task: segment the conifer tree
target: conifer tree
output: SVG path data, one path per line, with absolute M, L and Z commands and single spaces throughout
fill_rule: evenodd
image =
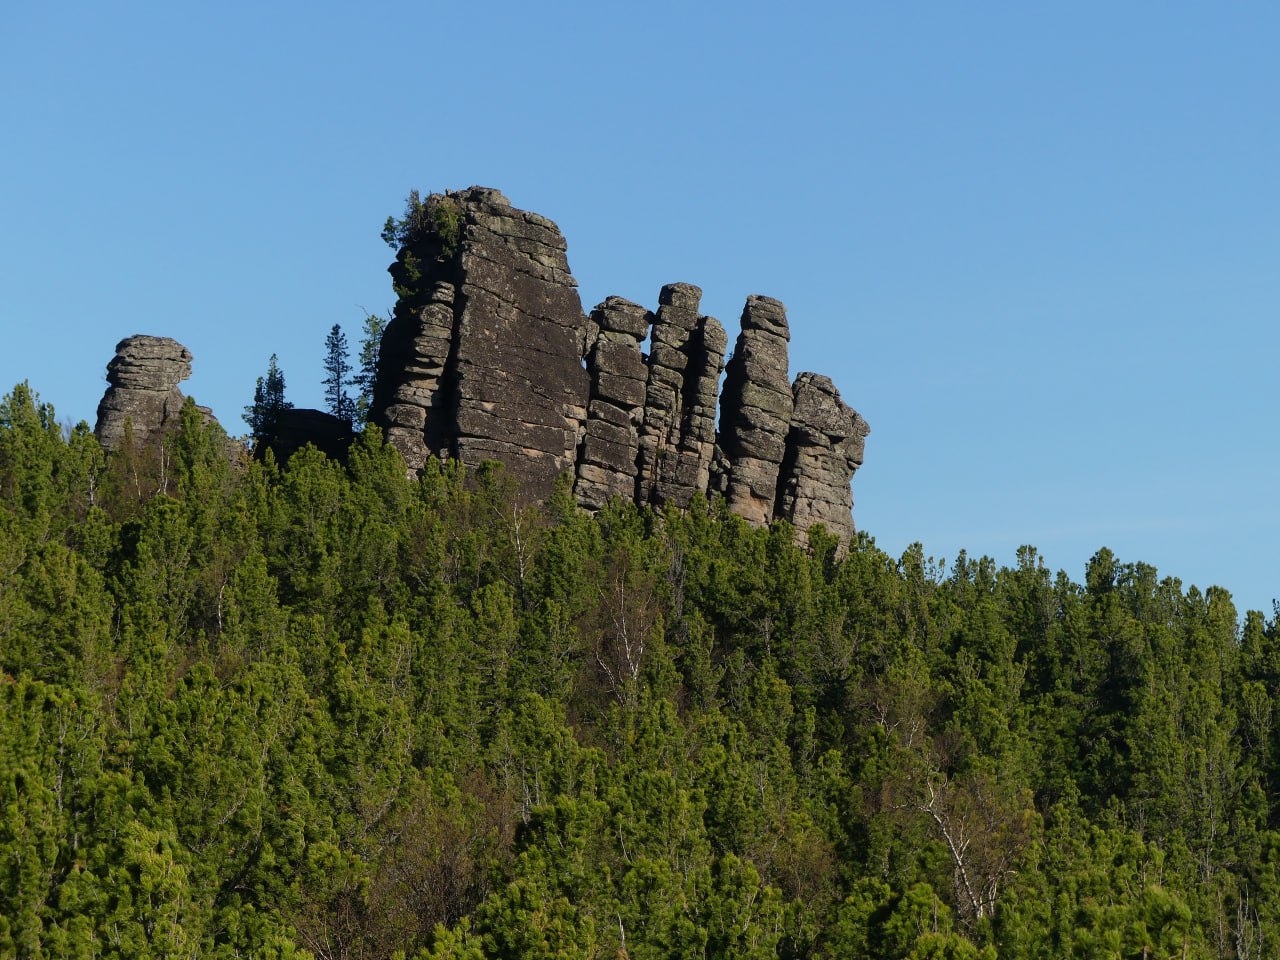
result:
M 285 379 L 282 371 L 279 367 L 277 355 L 272 354 L 266 376 L 258 378 L 254 394 L 254 403 L 244 408 L 243 418 L 250 428 L 251 433 L 255 440 L 260 440 L 274 436 L 277 428 L 280 413 L 284 410 L 292 408 L 293 404 L 285 400 Z
M 329 412 L 340 419 L 350 421 L 354 419 L 355 406 L 346 389 L 353 384 L 351 365 L 348 356 L 347 339 L 339 324 L 334 324 L 325 341 L 326 353 L 324 364 L 325 376 L 323 383 L 325 387 L 325 397 Z
M 382 335 L 390 318 L 368 313 L 364 321 L 364 329 L 359 358 L 359 370 L 351 380 L 359 390 L 355 403 L 355 412 L 358 419 L 362 421 L 367 419 L 373 400 L 373 394 Z

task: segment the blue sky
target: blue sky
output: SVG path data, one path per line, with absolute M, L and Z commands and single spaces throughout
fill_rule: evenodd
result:
M 184 387 L 234 431 L 272 352 L 278 354 L 295 404 L 320 405 L 323 337 L 336 321 L 354 338 L 365 309 L 382 312 L 393 302 L 379 227 L 409 192 L 487 184 L 560 223 L 586 307 L 614 293 L 652 305 L 663 282 L 694 281 L 731 334 L 748 293 L 772 294 L 789 306 L 793 369 L 826 372 L 872 425 L 865 466 L 854 481 L 856 522 L 895 555 L 917 539 L 936 557 L 986 553 L 1007 564 L 1024 542 L 1079 580 L 1088 557 L 1101 545 L 1193 584 L 1227 586 L 1240 606 L 1267 611 L 1280 592 L 1276 359 L 1280 356 L 1280 126 L 1275 119 L 1280 90 L 1280 8 L 1273 4 L 1015 3 L 688 4 L 48 2 L 6 3 L 0 17 L 0 327 L 0 391 L 25 378 L 66 418 L 92 420 L 115 341 L 138 331 L 177 337 L 195 353 L 195 375 Z

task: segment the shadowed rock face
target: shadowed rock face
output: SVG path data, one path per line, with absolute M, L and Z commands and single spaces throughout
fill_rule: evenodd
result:
M 775 518 L 789 520 L 801 533 L 820 521 L 845 544 L 853 536 L 851 478 L 863 461 L 865 439 L 871 430 L 865 420 L 841 400 L 839 392 L 828 377 L 806 372 L 798 375 L 793 388 L 793 409 L 785 456 L 780 473 Z
M 699 313 L 701 289 L 679 282 L 661 288 L 657 311 L 611 296 L 585 317 L 566 258 L 566 242 L 551 220 L 514 208 L 496 189 L 475 188 L 427 197 L 410 236 L 390 269 L 400 299 L 382 340 L 372 416 L 415 471 L 431 457 L 455 457 L 472 467 L 492 458 L 503 462 L 532 500 L 547 497 L 557 476 L 570 474 L 579 504 L 594 510 L 615 496 L 646 505 L 687 507 L 696 496 L 724 493 L 730 510 L 757 525 L 784 518 L 803 531 L 820 520 L 846 540 L 852 533 L 850 480 L 861 461 L 867 423 L 841 401 L 829 379 L 803 373 L 792 387 L 788 371 L 789 326 L 782 303 L 760 295 L 748 298 L 733 358 L 725 368 L 726 333 L 718 321 Z M 717 399 L 720 374 L 727 370 L 718 434 Z
M 279 412 L 275 432 L 268 444 L 277 462 L 282 463 L 308 443 L 313 445 L 327 456 L 334 459 L 345 459 L 354 438 L 351 422 L 321 410 L 306 408 L 289 408 Z
M 118 342 L 114 358 L 107 365 L 108 388 L 98 406 L 95 435 L 104 449 L 117 450 L 123 445 L 128 421 L 135 442 L 144 446 L 158 439 L 165 431 L 177 425 L 185 398 L 178 388 L 180 382 L 190 376 L 192 355 L 184 346 L 171 338 L 142 335 L 135 335 Z
M 377 390 L 382 394 L 381 421 L 388 441 L 398 448 L 411 470 L 420 470 L 431 455 L 447 455 L 452 451 L 447 429 L 451 414 L 452 395 L 446 396 L 441 387 L 452 346 L 454 319 L 455 288 L 448 280 L 438 279 L 419 297 L 401 299 L 382 339 Z

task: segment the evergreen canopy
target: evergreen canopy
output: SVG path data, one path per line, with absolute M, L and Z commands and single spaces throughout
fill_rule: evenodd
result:
M 163 449 L 128 449 L 106 458 L 84 425 L 67 432 L 25 384 L 0 404 L 0 956 L 411 957 L 1251 958 L 1280 956 L 1277 695 L 1280 683 L 1280 628 L 1255 612 L 1240 622 L 1225 590 L 1200 591 L 1099 550 L 1079 585 L 1025 548 L 1012 568 L 962 556 L 945 568 L 914 548 L 895 560 L 862 535 L 843 558 L 819 529 L 804 550 L 785 525 L 755 530 L 712 504 L 660 515 L 618 503 L 587 517 L 565 492 L 545 506 L 524 507 L 500 471 L 434 463 L 414 481 L 374 427 L 360 434 L 345 465 L 304 449 L 285 464 L 228 460 L 225 438 L 190 405 Z

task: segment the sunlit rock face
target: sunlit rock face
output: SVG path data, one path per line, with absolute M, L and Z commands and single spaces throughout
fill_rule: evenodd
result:
M 420 467 L 430 455 L 455 457 L 472 466 L 489 459 L 503 462 L 530 499 L 546 497 L 560 473 L 573 474 L 587 415 L 590 385 L 583 358 L 590 327 L 567 264 L 565 242 L 554 222 L 514 207 L 497 190 L 475 187 L 427 199 L 424 227 L 404 244 L 391 271 L 400 297 L 383 339 L 375 395 L 375 417 L 412 467 Z
M 570 477 L 579 504 L 594 511 L 615 496 L 647 506 L 687 506 L 697 497 L 723 493 L 730 510 L 757 525 L 784 518 L 803 532 L 819 521 L 846 542 L 853 534 L 850 481 L 862 459 L 868 424 L 843 402 L 830 379 L 806 372 L 790 383 L 788 365 L 789 324 L 783 304 L 769 297 L 750 296 L 741 316 L 741 331 L 726 367 L 727 334 L 718 320 L 700 313 L 701 289 L 687 282 L 664 285 L 655 310 L 612 296 L 585 315 L 567 261 L 565 241 L 554 222 L 515 207 L 496 189 L 474 187 L 425 198 L 390 270 L 399 298 L 382 340 L 372 416 L 415 471 L 433 457 L 459 459 L 472 468 L 489 459 L 503 462 L 529 499 L 546 498 L 559 475 Z
M 591 320 L 598 332 L 587 353 L 587 368 L 591 381 L 590 397 L 584 434 L 576 463 L 575 486 L 578 501 L 589 509 L 597 509 L 611 498 L 631 499 L 635 494 L 639 447 L 639 430 L 644 421 L 648 371 L 641 343 L 648 337 L 654 316 L 643 307 L 619 297 L 610 297 L 592 311 Z
M 176 427 L 185 398 L 177 385 L 191 375 L 192 355 L 188 349 L 172 338 L 135 334 L 119 342 L 114 356 L 107 366 L 108 388 L 98 406 L 95 434 L 100 444 L 108 450 L 118 450 L 123 444 L 128 433 L 136 444 L 147 445 L 159 439 L 165 431 Z M 209 419 L 212 415 L 208 410 L 202 410 Z
M 866 421 L 843 401 L 831 380 L 824 376 L 808 372 L 799 374 L 793 386 L 793 409 L 779 481 L 775 518 L 788 520 L 802 532 L 819 521 L 846 543 L 853 535 L 851 479 L 863 461 L 865 440 L 871 429 Z
M 778 491 L 778 474 L 784 458 L 793 405 L 792 392 L 788 369 L 788 343 L 790 336 L 785 309 L 779 301 L 767 297 L 749 296 L 740 321 L 741 330 L 727 367 L 720 414 L 721 448 L 729 464 L 724 492 L 730 510 L 754 523 L 767 524 L 772 520 Z

